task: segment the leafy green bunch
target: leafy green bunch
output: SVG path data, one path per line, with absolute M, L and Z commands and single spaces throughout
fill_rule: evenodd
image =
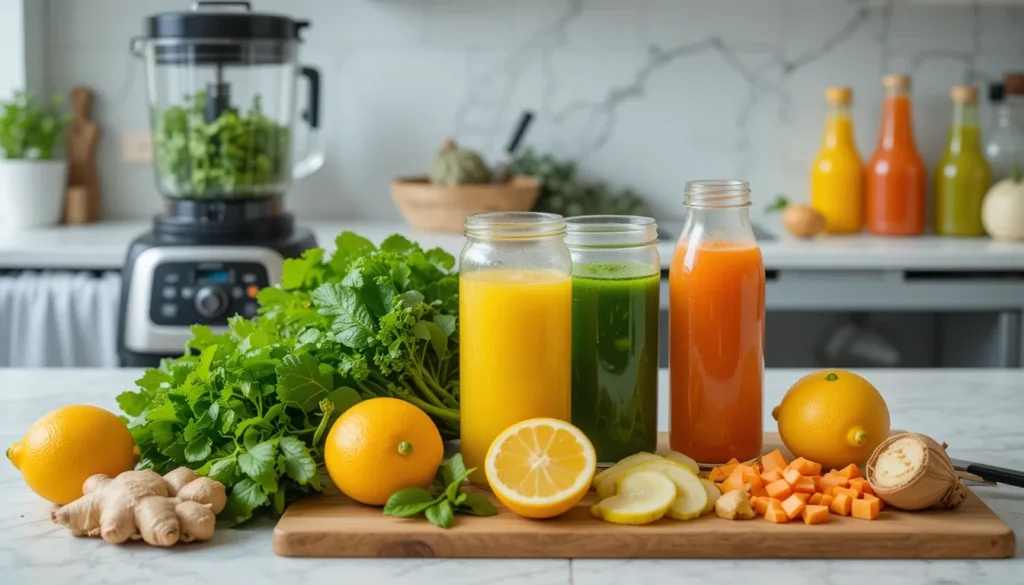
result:
M 534 209 L 538 211 L 556 213 L 567 217 L 599 214 L 650 215 L 650 209 L 639 195 L 630 189 L 617 189 L 599 181 L 584 180 L 579 176 L 575 163 L 565 160 L 560 160 L 550 155 L 541 155 L 529 148 L 514 161 L 509 170 L 513 175 L 526 175 L 535 177 L 542 183 L 542 191 Z
M 172 106 L 156 116 L 155 144 L 162 185 L 172 193 L 179 195 L 221 197 L 236 194 L 242 196 L 276 193 L 289 174 L 290 142 L 290 129 L 263 115 L 260 96 L 255 96 L 248 112 L 240 113 L 230 108 L 208 123 L 206 119 L 207 91 L 200 91 L 186 98 L 185 106 Z
M 47 160 L 53 159 L 70 118 L 64 108 L 66 99 L 61 95 L 55 94 L 49 104 L 40 103 L 32 93 L 16 92 L 11 100 L 0 104 L 0 149 L 5 159 L 24 159 Z
M 384 396 L 397 397 L 417 405 L 430 415 L 445 438 L 457 437 L 459 415 L 457 307 L 458 280 L 453 257 L 439 249 L 427 250 L 396 234 L 377 246 L 357 235 L 347 231 L 336 238 L 336 252 L 327 259 L 320 248 L 284 263 L 281 285 L 259 292 L 260 315 L 252 321 L 236 316 L 230 320 L 228 332 L 217 335 L 206 326 L 195 326 L 188 347 L 196 353 L 163 362 L 159 368 L 147 370 L 134 389 L 117 397 L 142 456 L 138 467 L 164 473 L 183 464 L 225 484 L 230 491 L 223 519 L 235 523 L 247 520 L 257 510 L 270 509 L 279 514 L 295 497 L 319 491 L 325 433 L 343 411 L 362 400 Z

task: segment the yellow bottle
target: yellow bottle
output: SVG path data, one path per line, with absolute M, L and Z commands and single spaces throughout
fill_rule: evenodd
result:
M 861 231 L 864 221 L 864 168 L 854 143 L 850 106 L 852 101 L 852 90 L 847 87 L 830 87 L 825 91 L 828 104 L 828 113 L 823 144 L 814 162 L 811 174 L 811 205 L 826 217 L 826 231 L 830 233 L 853 233 Z

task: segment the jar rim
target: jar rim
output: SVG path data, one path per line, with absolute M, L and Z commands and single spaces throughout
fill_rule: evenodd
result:
M 566 244 L 571 247 L 604 248 L 643 246 L 657 243 L 658 237 L 656 220 L 650 217 L 631 215 L 589 215 L 572 217 L 566 220 Z
M 684 193 L 684 205 L 689 207 L 720 208 L 749 207 L 751 203 L 750 198 L 750 187 L 748 182 L 740 180 L 698 180 L 686 182 Z
M 558 214 L 542 212 L 488 212 L 470 215 L 464 223 L 464 235 L 468 237 L 498 238 L 505 239 L 529 239 L 563 235 L 566 230 L 566 223 L 564 218 Z

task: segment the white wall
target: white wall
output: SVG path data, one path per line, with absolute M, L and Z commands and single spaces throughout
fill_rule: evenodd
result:
M 937 158 L 946 132 L 949 86 L 965 81 L 987 83 L 1009 70 L 1024 70 L 1024 7 L 1019 0 L 975 6 L 966 1 L 795 0 L 255 0 L 257 8 L 312 19 L 302 59 L 322 67 L 326 82 L 325 119 L 329 153 L 325 169 L 295 187 L 287 205 L 304 217 L 397 217 L 386 190 L 392 176 L 425 170 L 436 147 L 449 135 L 496 158 L 520 110 L 531 107 L 539 114 L 528 143 L 579 160 L 584 172 L 646 193 L 660 216 L 679 216 L 682 184 L 688 179 L 738 177 L 751 180 L 758 205 L 781 191 L 804 200 L 807 169 L 820 140 L 825 86 L 843 83 L 854 87 L 857 140 L 863 156 L 868 156 L 875 140 L 883 72 L 906 72 L 914 75 L 915 119 L 920 146 L 930 162 Z M 186 0 L 47 0 L 47 84 L 53 90 L 84 82 L 100 92 L 96 113 L 105 132 L 100 154 L 107 217 L 147 216 L 159 208 L 150 168 L 120 163 L 119 132 L 147 126 L 142 69 L 128 54 L 128 38 L 141 32 L 143 16 L 155 11 L 186 8 Z

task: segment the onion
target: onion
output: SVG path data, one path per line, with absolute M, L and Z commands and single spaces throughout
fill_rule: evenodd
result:
M 869 458 L 866 468 L 866 475 L 872 489 L 885 503 L 904 510 L 919 510 L 938 505 L 948 508 L 958 508 L 966 498 L 966 489 L 961 482 L 943 446 L 928 436 L 912 433 L 905 433 L 892 436 L 878 446 Z

